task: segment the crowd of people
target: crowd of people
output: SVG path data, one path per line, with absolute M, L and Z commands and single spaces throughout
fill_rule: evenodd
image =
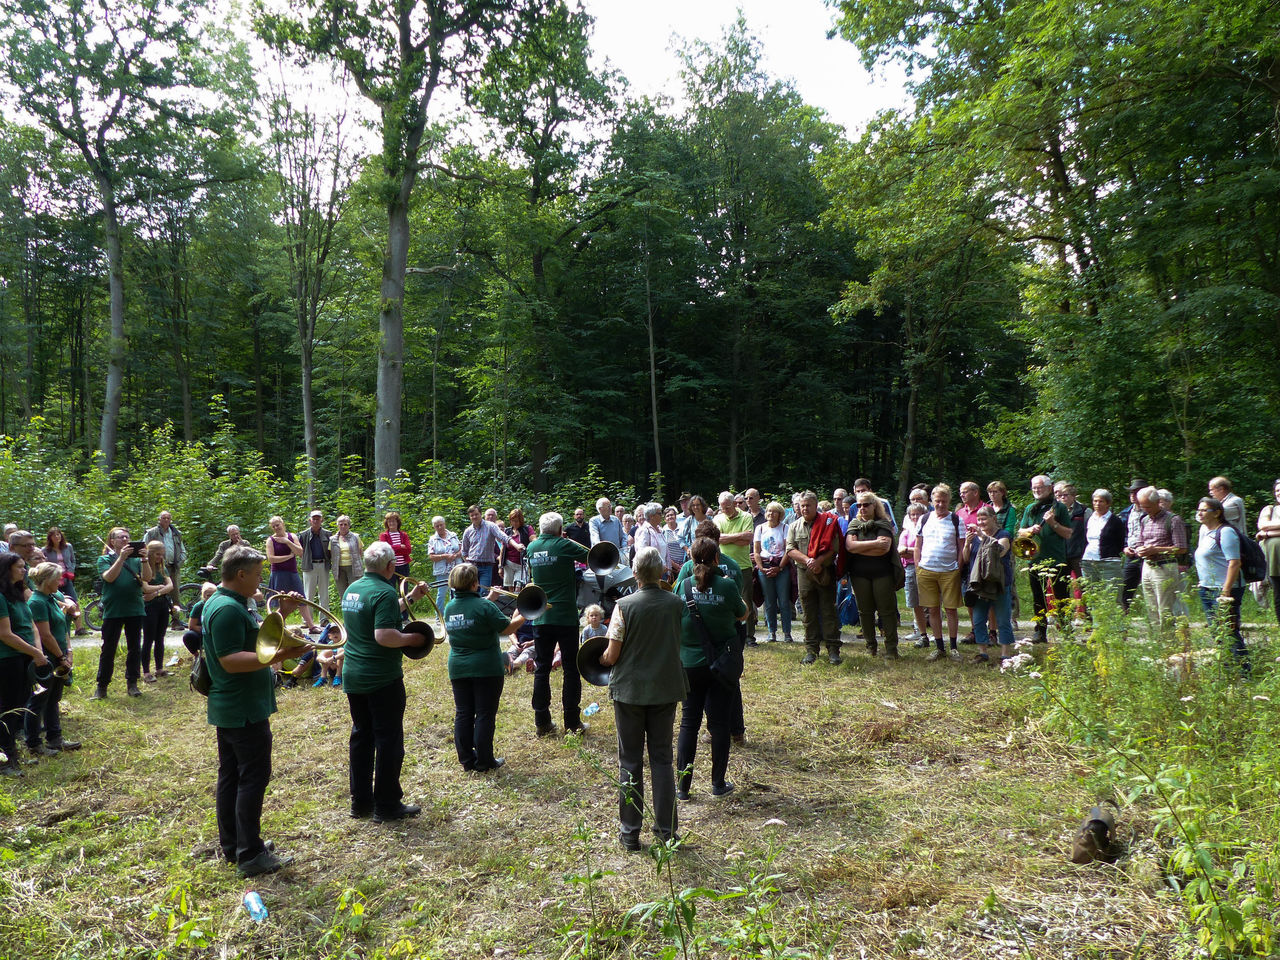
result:
M 764 504 L 758 491 L 722 492 L 712 507 L 698 494 L 618 512 L 606 497 L 567 521 L 550 510 L 528 524 L 522 512 L 470 506 L 461 532 L 434 516 L 425 551 L 431 579 L 413 580 L 413 543 L 398 513 L 386 513 L 382 532 L 367 546 L 344 514 L 330 531 L 319 509 L 296 534 L 276 515 L 260 551 L 233 525 L 202 572 L 211 575 L 197 604 L 179 611 L 174 601 L 187 552 L 168 511 L 136 542 L 125 527 L 110 528 L 96 561 L 103 617 L 93 700 L 108 696 L 123 633 L 127 694 L 169 675 L 164 658 L 166 629 L 181 612 L 185 645 L 208 665 L 208 720 L 215 728 L 219 762 L 215 804 L 221 854 L 247 877 L 287 864 L 261 837 L 259 812 L 270 773 L 271 731 L 277 686 L 307 680 L 342 688 L 350 713 L 350 815 L 386 823 L 419 814 L 401 788 L 405 694 L 402 657 L 426 655 L 438 635 L 414 621 L 415 603 L 434 608 L 436 631 L 449 645 L 447 669 L 455 703 L 454 742 L 461 769 L 483 773 L 503 766 L 494 749 L 495 722 L 506 678 L 521 661 L 532 663 L 531 726 L 535 737 L 555 734 L 551 673 L 562 672 L 560 722 L 566 735 L 584 735 L 579 645 L 608 673 L 619 749 L 619 839 L 625 849 L 639 849 L 647 755 L 655 833 L 660 840 L 678 837 L 677 801 L 691 798 L 699 736 L 704 723 L 711 743 L 710 794 L 725 797 L 730 750 L 746 738 L 740 679 L 745 648 L 763 642 L 792 643 L 795 620 L 803 621 L 803 665 L 842 663 L 842 624 L 857 622 L 866 654 L 899 660 L 900 610 L 905 606 L 914 631 L 904 637 L 933 661 L 960 660 L 960 645 L 972 642 L 979 663 L 1013 655 L 1019 611 L 1015 557 L 1025 558 L 1034 645 L 1047 643 L 1050 624 L 1089 618 L 1091 604 L 1115 602 L 1127 611 L 1140 589 L 1153 632 L 1167 631 L 1183 616 L 1183 576 L 1193 568 L 1205 616 L 1225 634 L 1242 673 L 1249 673 L 1249 654 L 1239 627 L 1248 516 L 1226 477 L 1214 477 L 1197 505 L 1195 545 L 1168 492 L 1135 477 L 1119 510 L 1109 490 L 1094 489 L 1086 506 L 1071 483 L 1032 477 L 1026 507 L 1016 509 L 1003 482 L 960 483 L 956 502 L 948 483 L 914 487 L 900 516 L 863 478 L 825 500 L 810 490 Z M 0 546 L 0 772 L 21 776 L 23 764 L 81 746 L 63 737 L 58 706 L 74 665 L 70 631 L 83 632 L 73 549 L 56 527 L 40 549 L 31 533 L 13 528 Z M 305 656 L 285 644 L 264 664 L 256 651 L 265 573 L 283 616 L 299 613 L 303 637 L 330 639 L 331 616 L 342 620 L 345 644 Z M 1280 616 L 1280 487 L 1254 526 Z M 606 591 L 591 548 L 612 543 L 623 589 Z M 512 606 L 513 589 L 538 586 L 546 602 L 529 620 Z

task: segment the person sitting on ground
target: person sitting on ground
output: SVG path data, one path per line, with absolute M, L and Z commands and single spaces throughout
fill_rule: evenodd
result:
M 203 630 L 202 621 L 204 605 L 217 591 L 217 584 L 210 582 L 205 582 L 201 588 L 201 599 L 191 606 L 187 626 L 182 638 L 184 645 L 193 655 L 199 654 L 203 648 Z
M 334 688 L 340 688 L 342 684 L 342 670 L 344 658 L 344 652 L 342 648 L 334 650 L 323 650 L 317 652 L 317 660 L 320 671 L 320 676 L 313 684 L 313 688 L 329 684 Z

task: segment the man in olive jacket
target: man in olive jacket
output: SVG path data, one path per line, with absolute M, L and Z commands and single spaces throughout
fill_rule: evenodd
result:
M 609 645 L 599 662 L 612 667 L 610 687 L 614 708 L 620 767 L 620 842 L 625 850 L 640 850 L 643 802 L 643 760 L 647 744 L 653 795 L 654 831 L 660 841 L 677 839 L 677 825 L 673 739 L 676 705 L 684 698 L 688 688 L 680 657 L 683 601 L 658 586 L 666 566 L 657 548 L 647 547 L 638 550 L 632 568 L 640 589 L 619 601 L 609 624 Z

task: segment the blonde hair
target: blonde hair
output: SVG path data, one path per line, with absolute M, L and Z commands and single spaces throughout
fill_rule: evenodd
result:
M 590 615 L 594 612 L 598 612 L 603 623 L 604 617 L 604 612 L 603 607 L 598 604 L 592 604 L 584 608 L 582 617 L 580 621 L 580 627 L 584 629 L 589 625 Z
M 46 561 L 38 564 L 30 571 L 29 577 L 33 585 L 38 588 L 49 580 L 54 578 L 61 579 L 62 569 L 58 564 Z
M 473 563 L 463 562 L 454 567 L 449 574 L 449 587 L 455 591 L 473 591 L 479 586 L 478 569 Z

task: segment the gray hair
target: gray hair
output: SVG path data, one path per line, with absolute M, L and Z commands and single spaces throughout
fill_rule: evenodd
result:
M 817 494 L 811 490 L 805 490 L 799 494 L 801 504 L 806 501 L 812 501 L 816 504 L 818 500 Z
M 602 506 L 607 504 L 613 506 L 607 497 L 600 497 L 596 502 L 595 506 L 598 512 Z
M 1037 475 L 1031 478 L 1030 485 L 1034 486 L 1039 482 L 1046 484 L 1052 485 L 1053 482 L 1051 477 L 1042 473 L 1041 475 Z
M 15 529 L 8 535 L 8 542 L 12 545 L 18 540 L 24 539 L 29 537 L 34 540 L 34 536 L 31 532 L 21 529 Z
M 431 523 L 433 527 L 437 522 L 448 523 L 443 516 L 437 515 L 432 518 Z
M 632 566 L 632 570 L 639 584 L 644 585 L 658 583 L 666 567 L 658 550 L 653 547 L 644 547 L 637 551 Z
M 1159 501 L 1160 497 L 1160 492 L 1155 486 L 1148 486 L 1141 489 L 1138 493 L 1138 498 L 1139 502 L 1153 500 Z
M 1164 488 L 1160 488 L 1157 492 L 1160 502 L 1166 506 L 1172 506 L 1175 498 L 1170 490 Z
M 232 524 L 226 528 L 226 532 L 230 537 L 231 531 L 240 532 L 240 529 L 238 525 Z
M 1094 490 L 1091 496 L 1091 499 L 1096 499 L 1100 498 L 1106 500 L 1107 503 L 1113 503 L 1113 497 L 1109 490 L 1105 488 L 1099 488 Z
M 542 514 L 539 518 L 539 533 L 544 536 L 552 536 L 559 535 L 563 529 L 563 516 L 557 512 L 552 511 Z
M 223 556 L 220 572 L 223 582 L 234 579 L 239 572 L 250 569 L 255 566 L 260 566 L 266 559 L 264 554 L 245 544 L 240 544 L 229 547 Z
M 336 518 L 335 523 L 341 523 L 345 521 L 348 525 L 352 524 L 349 516 L 345 514 L 341 514 Z
M 663 507 L 660 503 L 652 502 L 645 505 L 643 509 L 643 514 L 646 519 L 656 514 L 660 516 L 663 514 Z
M 735 496 L 731 491 L 725 490 L 720 493 L 717 499 L 717 503 L 722 503 L 726 501 L 735 502 Z
M 394 565 L 395 559 L 394 551 L 389 543 L 379 540 L 370 544 L 363 553 L 363 561 L 366 569 L 372 571 L 382 571 L 389 565 Z

